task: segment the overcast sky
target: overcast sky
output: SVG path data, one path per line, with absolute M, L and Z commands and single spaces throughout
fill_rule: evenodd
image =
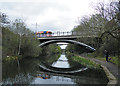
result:
M 57 31 L 70 31 L 78 24 L 77 21 L 78 18 L 81 18 L 86 15 L 90 15 L 90 14 L 94 13 L 94 9 L 93 8 L 96 4 L 97 2 L 104 1 L 110 1 L 108 0 L 29 0 L 29 2 L 26 0 L 1 0 L 0 3 L 0 11 L 8 15 L 10 20 L 19 19 L 19 18 L 25 20 L 27 27 L 34 31 L 36 31 L 36 22 L 37 24 L 37 31 L 43 31 L 47 30 L 56 32 Z

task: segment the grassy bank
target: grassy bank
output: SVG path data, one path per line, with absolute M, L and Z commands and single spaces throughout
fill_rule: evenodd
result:
M 101 66 L 93 61 L 90 60 L 80 56 L 76 55 L 75 54 L 72 58 L 72 60 L 80 63 L 81 64 L 86 66 L 90 68 L 99 68 L 97 69 L 101 68 Z
M 109 57 L 109 62 L 113 62 L 112 63 L 117 65 L 120 66 L 120 62 L 118 61 L 120 61 L 118 57 L 116 56 L 113 56 Z M 95 58 L 103 61 L 106 61 L 106 58 L 100 57 L 97 57 Z
M 83 57 L 76 54 L 75 54 L 68 52 L 66 54 L 69 60 L 75 62 L 73 63 L 78 63 L 82 65 L 86 66 L 90 68 L 95 68 L 100 69 L 101 67 L 99 64 L 95 63 L 95 62 Z
M 118 56 L 113 56 L 111 55 L 108 57 L 109 61 L 110 62 L 119 66 L 120 66 L 120 61 L 119 63 L 120 60 Z M 86 57 L 95 58 L 103 61 L 107 61 L 106 60 L 105 56 L 98 56 L 93 53 L 91 54 L 89 54 L 84 57 Z

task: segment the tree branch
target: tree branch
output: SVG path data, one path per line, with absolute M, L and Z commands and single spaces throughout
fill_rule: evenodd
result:
M 101 38 L 106 34 L 108 34 L 112 36 L 113 38 L 118 39 L 120 38 L 115 36 L 109 31 L 105 31 L 105 32 L 101 34 L 100 38 Z

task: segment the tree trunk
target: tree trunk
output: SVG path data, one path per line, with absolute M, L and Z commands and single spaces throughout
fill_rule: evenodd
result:
M 20 55 L 20 51 L 21 45 L 21 35 L 20 33 L 20 37 L 18 49 L 18 55 Z

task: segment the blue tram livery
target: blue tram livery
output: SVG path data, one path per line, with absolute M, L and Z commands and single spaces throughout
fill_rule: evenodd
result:
M 52 36 L 52 32 L 50 31 L 39 31 L 41 32 L 36 32 L 36 36 L 40 38 L 41 37 L 51 37 Z

